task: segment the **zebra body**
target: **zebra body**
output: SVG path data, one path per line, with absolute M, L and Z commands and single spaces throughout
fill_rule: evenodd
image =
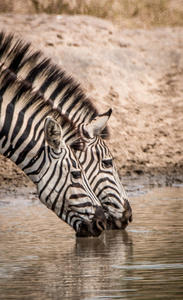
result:
M 125 191 L 121 183 L 111 154 L 104 140 L 108 137 L 108 130 L 106 126 L 111 113 L 111 109 L 103 115 L 99 115 L 96 109 L 88 98 L 84 94 L 79 85 L 70 77 L 65 74 L 65 72 L 52 63 L 47 59 L 43 59 L 41 51 L 34 52 L 30 51 L 30 44 L 19 41 L 13 43 L 13 35 L 5 36 L 1 32 L 0 39 L 1 44 L 0 53 L 0 60 L 3 66 L 10 69 L 20 80 L 24 80 L 36 91 L 43 95 L 45 101 L 51 103 L 53 107 L 58 109 L 60 113 L 65 115 L 78 126 L 81 135 L 86 144 L 85 151 L 75 151 L 84 170 L 92 189 L 102 204 L 107 218 L 107 227 L 110 229 L 124 229 L 132 219 L 132 211 Z
M 73 123 L 54 109 L 53 106 L 46 102 L 39 93 L 32 91 L 29 85 L 22 81 L 20 81 L 8 68 L 0 71 L 0 153 L 14 162 L 19 168 L 23 170 L 32 181 L 36 184 L 40 200 L 50 209 L 54 211 L 56 215 L 75 229 L 77 236 L 99 236 L 105 227 L 105 217 L 100 203 L 91 189 L 73 150 L 75 148 L 82 147 L 83 143 L 77 128 Z

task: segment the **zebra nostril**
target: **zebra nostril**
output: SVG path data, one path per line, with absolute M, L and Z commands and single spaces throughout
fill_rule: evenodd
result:
M 96 211 L 93 221 L 93 231 L 94 231 L 96 236 L 104 230 L 105 230 L 107 226 L 106 225 L 106 218 L 103 210 L 102 207 L 98 206 L 96 207 Z
M 106 222 L 100 221 L 102 220 L 97 220 L 96 223 L 97 228 L 102 231 L 105 230 L 106 230 Z
M 133 216 L 132 218 L 132 214 L 129 218 L 129 222 L 132 222 Z

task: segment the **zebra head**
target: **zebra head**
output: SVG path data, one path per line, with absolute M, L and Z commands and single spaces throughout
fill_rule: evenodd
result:
M 108 120 L 111 114 L 112 110 L 110 109 L 109 111 L 103 114 L 98 116 L 88 123 L 82 123 L 80 126 L 80 131 L 82 136 L 86 143 L 85 151 L 79 153 L 79 158 L 80 162 L 83 166 L 88 179 L 91 186 L 98 199 L 99 199 L 105 212 L 106 217 L 107 221 L 107 229 L 125 229 L 128 223 L 132 221 L 132 211 L 127 196 L 119 178 L 112 154 L 111 153 L 105 143 L 101 133 L 105 128 Z
M 100 203 L 91 189 L 76 156 L 69 145 L 65 141 L 62 128 L 60 124 L 50 116 L 48 116 L 45 121 L 44 129 L 45 137 L 47 144 L 45 147 L 45 158 L 47 162 L 46 169 L 41 172 L 40 179 L 37 185 L 38 187 L 39 198 L 47 207 L 55 212 L 57 216 L 74 228 L 78 237 L 99 236 L 106 227 L 106 221 L 104 213 Z M 70 131 L 68 135 L 72 135 Z

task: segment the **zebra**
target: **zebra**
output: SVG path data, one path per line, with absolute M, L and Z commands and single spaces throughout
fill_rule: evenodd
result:
M 57 108 L 60 113 L 65 115 L 76 124 L 82 138 L 85 142 L 86 148 L 82 151 L 76 150 L 76 154 L 83 168 L 92 189 L 101 203 L 107 219 L 107 229 L 125 229 L 128 224 L 132 221 L 132 210 L 128 198 L 119 178 L 112 154 L 107 146 L 105 141 L 109 136 L 109 132 L 107 127 L 107 123 L 113 110 L 111 109 L 105 113 L 100 115 L 88 97 L 86 97 L 80 86 L 72 77 L 67 75 L 66 72 L 53 63 L 49 58 L 44 58 L 42 51 L 31 51 L 31 43 L 26 43 L 19 39 L 15 42 L 12 34 L 7 35 L 1 32 L 0 37 L 0 60 L 2 65 L 10 70 L 20 79 L 24 80 L 36 91 L 43 95 L 45 102 L 49 100 L 52 104 L 53 108 Z
M 106 227 L 106 219 L 101 204 L 91 189 L 84 172 L 75 154 L 74 149 L 82 149 L 84 143 L 76 125 L 50 105 L 49 101 L 45 101 L 39 92 L 33 91 L 27 83 L 18 79 L 10 70 L 1 66 L 0 71 L 0 153 L 12 161 L 33 181 L 37 188 L 40 201 L 55 213 L 61 219 L 72 227 L 76 232 L 76 237 L 87 237 L 91 236 L 98 237 Z

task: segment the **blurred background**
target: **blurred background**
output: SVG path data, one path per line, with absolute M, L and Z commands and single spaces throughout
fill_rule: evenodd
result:
M 128 28 L 140 27 L 141 28 L 148 28 L 152 26 L 183 26 L 183 0 L 99 0 L 58 0 L 0 0 L 0 13 L 14 13 L 33 14 L 37 13 L 60 14 L 74 15 L 75 14 L 81 14 L 94 16 L 111 20 Z
M 168 183 L 175 180 L 183 181 L 183 156 L 182 152 L 183 138 L 182 132 L 183 122 L 183 0 L 45 0 L 0 0 L 0 29 L 9 32 L 14 32 L 16 38 L 31 42 L 34 50 L 42 50 L 47 57 L 51 57 L 52 61 L 72 75 L 81 85 L 84 91 L 90 98 L 101 114 L 112 107 L 113 111 L 109 124 L 110 130 L 110 138 L 107 142 L 115 160 L 120 176 L 130 176 L 149 175 L 165 174 Z M 13 165 L 3 157 L 0 157 L 0 186 L 9 185 L 15 186 L 24 182 L 25 186 L 29 184 L 26 177 Z

